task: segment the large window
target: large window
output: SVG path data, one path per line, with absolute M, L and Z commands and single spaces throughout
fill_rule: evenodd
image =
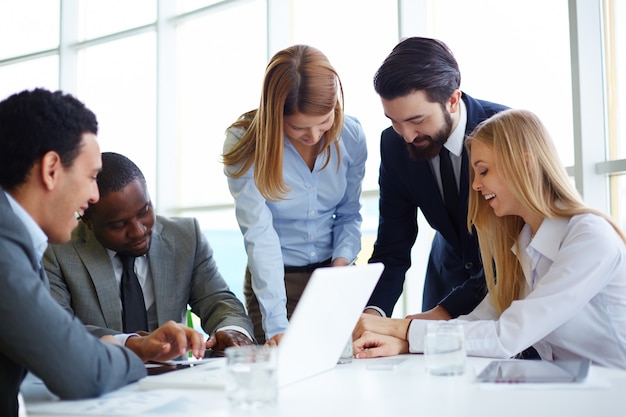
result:
M 626 78 L 624 74 L 626 70 L 626 29 L 623 24 L 626 20 L 626 5 L 623 1 L 613 0 L 606 0 L 604 13 L 605 21 L 605 40 L 607 52 L 605 55 L 607 79 L 607 104 L 608 152 L 607 159 L 611 165 L 607 166 L 607 171 L 615 172 L 610 177 L 610 194 L 611 201 L 610 208 L 615 217 L 619 219 L 619 225 L 626 231 L 626 160 L 626 123 L 623 116 L 626 110 Z
M 344 87 L 346 112 L 360 119 L 366 133 L 369 151 L 363 197 L 363 250 L 358 262 L 368 261 L 378 224 L 377 191 L 380 131 L 389 126 L 371 82 L 375 71 L 401 37 L 417 35 L 440 38 L 450 46 L 461 66 L 463 91 L 473 97 L 532 110 L 544 120 L 559 147 L 563 163 L 569 167 L 573 180 L 592 206 L 607 200 L 606 208 L 626 227 L 626 144 L 623 118 L 626 81 L 620 75 L 626 68 L 626 31 L 617 22 L 626 21 L 626 6 L 617 0 L 381 0 L 364 2 L 357 0 L 74 0 L 4 0 L 0 6 L 0 99 L 25 88 L 42 87 L 70 91 L 96 112 L 100 125 L 99 141 L 103 150 L 123 153 L 135 161 L 144 172 L 159 214 L 198 216 L 215 251 L 218 264 L 234 291 L 240 296 L 246 259 L 220 160 L 225 129 L 241 114 L 257 106 L 266 63 L 275 52 L 294 43 L 306 43 L 323 50 L 339 73 Z M 422 282 L 432 231 L 419 215 L 420 234 L 413 252 L 413 265 L 408 274 L 405 296 L 396 308 L 397 316 L 420 310 Z M 589 101 L 585 87 L 594 92 L 606 92 L 592 112 L 580 110 Z M 601 75 L 596 79 L 588 78 L 589 68 Z M 590 120 L 601 129 L 587 129 Z

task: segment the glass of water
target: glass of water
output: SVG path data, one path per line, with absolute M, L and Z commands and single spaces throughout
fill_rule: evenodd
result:
M 464 373 L 465 368 L 466 354 L 464 340 L 464 332 L 463 325 L 459 323 L 439 322 L 435 322 L 427 324 L 424 342 L 424 356 L 426 369 L 429 374 L 434 375 L 460 375 Z
M 232 406 L 244 409 L 255 409 L 273 405 L 277 402 L 278 386 L 276 370 L 277 366 L 277 349 L 273 347 L 251 345 L 247 346 L 230 347 L 225 350 L 225 355 L 227 359 L 227 374 L 228 380 L 226 386 L 227 396 Z

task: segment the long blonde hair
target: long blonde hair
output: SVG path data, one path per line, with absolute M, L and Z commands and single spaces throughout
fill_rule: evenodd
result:
M 526 110 L 505 110 L 479 124 L 465 143 L 469 153 L 474 142 L 482 143 L 493 150 L 496 168 L 514 195 L 522 205 L 543 218 L 566 218 L 585 213 L 593 213 L 606 219 L 626 243 L 625 237 L 618 227 L 607 215 L 585 206 L 582 199 L 568 177 L 548 132 L 536 115 Z M 510 249 L 516 244 L 525 220 L 517 216 L 496 216 L 480 193 L 470 190 L 468 212 L 468 229 L 476 227 L 490 298 L 500 314 L 515 300 L 520 299 L 525 283 L 524 274 L 516 256 Z M 470 184 L 474 182 L 475 172 L 470 168 Z
M 322 169 L 328 165 L 331 157 L 330 146 L 334 145 L 340 159 L 338 142 L 343 126 L 343 90 L 338 74 L 322 52 L 310 46 L 304 45 L 295 45 L 275 53 L 266 68 L 259 108 L 244 114 L 230 126 L 246 129 L 241 139 L 231 150 L 222 155 L 222 161 L 227 166 L 236 166 L 233 170 L 227 170 L 228 175 L 234 178 L 240 178 L 254 163 L 254 179 L 259 192 L 269 201 L 279 200 L 289 191 L 282 174 L 283 164 L 283 124 L 284 116 L 298 113 L 307 115 L 322 116 L 334 111 L 334 123 L 326 133 L 320 153 L 326 153 L 326 160 Z

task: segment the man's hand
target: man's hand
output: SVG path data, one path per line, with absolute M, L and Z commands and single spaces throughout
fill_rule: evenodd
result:
M 275 335 L 267 341 L 266 341 L 265 345 L 268 346 L 278 346 L 283 336 L 282 332 L 281 334 L 277 334 Z
M 230 329 L 218 331 L 209 337 L 205 344 L 206 349 L 212 349 L 216 352 L 223 352 L 227 347 L 236 346 L 252 345 L 253 343 L 246 335 L 238 331 Z
M 170 320 L 146 336 L 129 337 L 126 342 L 126 347 L 130 349 L 145 362 L 150 361 L 167 361 L 182 355 L 186 355 L 188 351 L 192 351 L 194 357 L 199 358 L 203 357 L 205 348 L 202 335 L 196 331 L 188 327 Z
M 382 335 L 389 335 L 399 339 L 405 339 L 407 330 L 410 320 L 406 319 L 396 319 L 386 318 L 370 314 L 362 313 L 353 332 L 353 339 L 355 340 L 359 338 L 366 332 L 371 332 Z
M 408 353 L 409 349 L 408 342 L 392 336 L 379 334 L 367 331 L 359 338 L 353 342 L 353 350 L 355 357 L 360 359 L 364 358 L 368 358 L 397 355 L 403 353 Z
M 439 305 L 425 312 L 406 316 L 407 319 L 416 319 L 437 320 L 449 320 L 452 318 L 446 309 Z

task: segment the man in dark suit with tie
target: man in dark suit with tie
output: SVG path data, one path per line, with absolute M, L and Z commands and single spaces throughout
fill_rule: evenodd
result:
M 55 395 L 65 399 L 93 397 L 115 389 L 144 377 L 147 373 L 142 360 L 112 336 L 94 337 L 86 331 L 82 323 L 62 309 L 50 296 L 49 283 L 40 261 L 48 242 L 59 243 L 68 241 L 72 230 L 78 224 L 74 213 L 82 211 L 99 199 L 96 177 L 101 167 L 100 149 L 96 140 L 97 122 L 95 115 L 74 97 L 58 92 L 36 89 L 15 94 L 0 102 L 0 224 L 0 278 L 2 286 L 0 293 L 0 416 L 13 417 L 18 415 L 18 396 L 20 385 L 28 370 L 39 377 Z M 143 359 L 167 360 L 191 350 L 199 358 L 205 353 L 202 334 L 170 321 L 148 336 L 130 338 L 141 341 Z
M 370 262 L 382 262 L 386 266 L 383 274 L 369 301 L 366 312 L 390 317 L 402 290 L 406 272 L 411 265 L 410 252 L 418 234 L 417 213 L 419 208 L 426 220 L 436 232 L 432 244 L 425 280 L 423 296 L 423 313 L 414 317 L 437 319 L 448 319 L 470 312 L 485 296 L 486 288 L 476 235 L 468 232 L 466 224 L 469 183 L 469 171 L 467 154 L 464 144 L 465 137 L 483 120 L 507 107 L 473 98 L 460 91 L 460 74 L 457 62 L 445 44 L 435 39 L 413 37 L 401 41 L 385 60 L 374 77 L 375 88 L 381 99 L 386 116 L 391 120 L 392 126 L 382 132 L 381 145 L 379 220 L 378 234 Z
M 50 281 L 52 295 L 64 309 L 81 320 L 94 335 L 113 334 L 123 335 L 134 332 L 150 332 L 169 320 L 186 323 L 187 305 L 201 320 L 203 328 L 210 336 L 205 346 L 221 352 L 228 346 L 252 344 L 252 324 L 242 304 L 230 290 L 218 270 L 211 248 L 194 218 L 167 218 L 155 214 L 144 177 L 140 169 L 126 156 L 106 151 L 102 156 L 102 169 L 98 176 L 100 199 L 97 203 L 90 203 L 69 243 L 49 246 L 43 258 L 43 263 Z

